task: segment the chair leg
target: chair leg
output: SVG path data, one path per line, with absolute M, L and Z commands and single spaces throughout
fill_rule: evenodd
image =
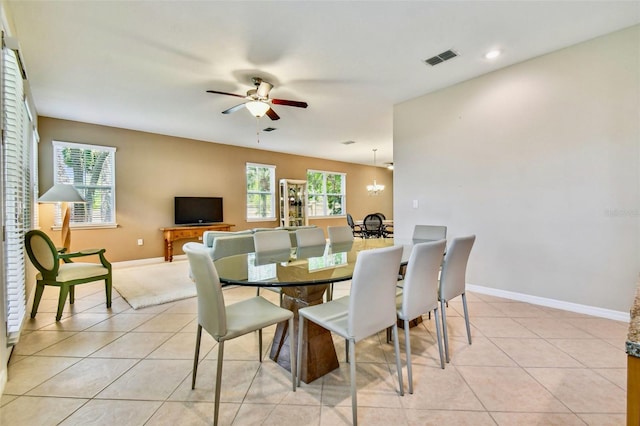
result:
M 194 360 L 192 376 L 192 389 L 195 389 L 196 378 L 198 365 L 200 346 L 201 342 L 202 326 L 198 323 L 197 329 L 196 342 Z
M 67 296 L 69 292 L 69 286 L 67 285 L 61 285 L 60 288 L 59 298 L 57 312 L 56 317 L 56 321 L 59 321 L 61 319 L 62 313 L 66 300 Z
M 352 425 L 357 426 L 357 393 L 356 370 L 356 362 L 355 345 L 355 341 L 349 340 L 349 352 L 351 361 L 350 364 L 350 385 L 351 389 L 352 409 Z
M 445 358 L 447 363 L 449 363 L 450 362 L 448 342 L 448 333 L 447 329 L 446 316 L 445 301 L 441 299 L 441 309 L 442 323 L 443 337 L 445 352 Z
M 75 301 L 75 286 L 69 286 L 69 299 L 70 305 L 73 305 Z
M 400 352 L 398 334 L 398 328 L 397 323 L 394 323 L 393 328 L 394 350 L 395 348 L 396 363 L 398 375 L 400 396 L 404 396 L 404 387 L 402 377 L 402 372 L 400 358 Z M 408 327 L 405 329 L 408 330 Z
M 303 315 L 299 315 L 299 323 L 297 344 L 296 369 L 297 378 L 297 382 L 298 388 L 300 385 L 301 365 L 302 351 L 303 333 L 304 319 Z M 293 327 L 291 331 L 293 334 Z
M 259 329 L 258 331 L 259 345 L 259 362 L 262 362 L 262 354 L 263 342 L 262 333 L 262 329 Z
M 409 320 L 404 320 L 405 343 L 406 361 L 408 377 L 408 390 L 409 394 L 413 394 L 412 370 L 411 357 L 410 337 L 409 324 Z M 398 379 L 402 380 L 400 375 Z
M 37 282 L 33 305 L 32 307 L 31 318 L 35 318 L 36 314 L 37 314 L 37 310 L 42 297 L 44 289 L 44 284 L 38 283 Z
M 217 368 L 215 389 L 214 406 L 214 426 L 217 426 L 218 422 L 219 406 L 220 401 L 221 381 L 223 361 L 224 347 L 224 341 L 218 341 L 218 353 Z
M 472 344 L 471 334 L 470 330 L 470 326 L 468 310 L 466 297 L 466 293 L 462 293 L 462 297 L 463 305 L 465 320 L 468 339 L 468 344 Z
M 348 363 L 350 362 L 349 351 L 350 344 L 348 339 L 345 339 L 345 362 Z
M 106 306 L 107 308 L 111 308 L 112 304 L 112 279 L 110 275 L 109 277 L 105 279 L 105 284 L 106 302 Z
M 443 352 L 442 342 L 441 331 L 440 319 L 438 315 L 438 309 L 437 306 L 434 310 L 434 314 L 436 329 L 436 335 L 438 343 L 438 345 L 440 360 L 441 368 L 444 369 L 445 367 Z
M 292 315 L 288 322 L 289 326 L 290 348 L 290 366 L 291 370 L 293 391 L 296 392 L 296 371 L 297 365 L 295 355 L 293 334 L 294 332 L 294 319 Z

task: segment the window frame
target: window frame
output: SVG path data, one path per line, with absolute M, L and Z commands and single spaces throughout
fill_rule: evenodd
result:
M 277 193 L 276 192 L 276 166 L 267 164 L 247 162 L 245 166 L 245 188 L 246 192 L 245 203 L 245 214 L 247 222 L 260 222 L 277 221 L 276 202 Z M 249 168 L 264 169 L 269 170 L 270 176 L 270 191 L 250 190 L 249 185 Z M 250 216 L 250 209 L 249 197 L 252 195 L 270 195 L 271 198 L 270 215 L 265 217 L 255 216 Z
M 318 219 L 328 219 L 346 217 L 347 206 L 347 198 L 346 189 L 347 185 L 346 181 L 347 177 L 347 173 L 312 169 L 307 169 L 307 210 L 309 218 Z M 341 176 L 341 191 L 339 194 L 327 192 L 327 179 L 329 175 L 337 175 Z M 318 173 L 322 174 L 323 188 L 323 192 L 313 194 L 309 179 L 309 173 Z M 329 196 L 337 196 L 341 197 L 341 205 L 342 213 L 338 214 L 331 214 L 329 210 L 328 200 Z M 310 200 L 315 196 L 321 196 L 323 199 L 322 214 L 313 214 L 312 209 L 312 203 Z
M 53 154 L 53 159 L 52 163 L 53 171 L 53 184 L 72 184 L 84 197 L 85 191 L 91 185 L 63 179 L 59 175 L 56 171 L 58 167 L 58 159 L 57 154 L 59 149 L 68 148 L 107 152 L 111 159 L 109 167 L 111 178 L 110 185 L 92 185 L 97 188 L 106 188 L 110 189 L 110 200 L 112 216 L 110 221 L 99 221 L 81 222 L 75 219 L 72 212 L 70 223 L 70 227 L 76 229 L 82 229 L 117 228 L 117 223 L 116 216 L 117 212 L 116 207 L 116 158 L 115 154 L 117 149 L 114 147 L 81 143 L 52 140 Z M 62 215 L 60 203 L 56 203 L 54 211 L 54 222 L 52 229 L 56 230 L 61 228 L 62 224 Z M 73 213 L 73 206 L 69 204 L 69 207 Z

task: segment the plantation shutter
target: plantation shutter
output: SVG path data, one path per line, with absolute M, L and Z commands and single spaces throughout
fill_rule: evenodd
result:
M 8 344 L 14 344 L 17 340 L 25 316 L 26 304 L 24 235 L 33 225 L 36 189 L 35 178 L 32 172 L 36 163 L 36 155 L 35 144 L 36 134 L 25 95 L 24 73 L 17 51 L 7 46 L 7 41 L 15 42 L 3 37 L 2 70 L 2 82 L 3 96 L 2 100 L 4 151 L 4 183 L 3 187 L 5 238 L 4 251 L 4 279 L 6 287 L 6 313 Z

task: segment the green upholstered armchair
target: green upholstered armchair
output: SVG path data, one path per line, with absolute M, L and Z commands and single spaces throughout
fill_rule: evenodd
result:
M 74 289 L 75 285 L 103 280 L 105 280 L 106 302 L 107 308 L 111 308 L 112 280 L 112 269 L 111 265 L 104 256 L 105 249 L 94 249 L 68 253 L 60 253 L 51 240 L 46 234 L 38 230 L 31 230 L 25 236 L 26 250 L 30 260 L 39 272 L 36 277 L 36 290 L 31 314 L 31 318 L 35 318 L 45 285 L 59 286 L 60 290 L 57 310 L 56 321 L 60 321 L 66 299 L 69 294 L 70 305 L 74 303 Z M 74 259 L 95 255 L 100 257 L 100 263 L 93 263 L 75 262 Z

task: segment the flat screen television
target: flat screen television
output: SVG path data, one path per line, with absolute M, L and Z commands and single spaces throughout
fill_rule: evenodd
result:
M 204 225 L 219 222 L 223 222 L 223 199 L 220 197 L 174 197 L 174 217 L 176 225 Z

